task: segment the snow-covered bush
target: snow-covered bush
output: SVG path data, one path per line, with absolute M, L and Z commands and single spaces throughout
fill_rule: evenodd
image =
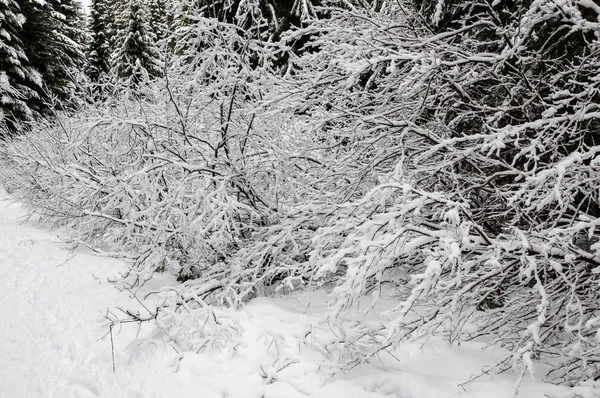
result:
M 51 223 L 69 225 L 76 241 L 130 260 L 129 284 L 146 280 L 156 271 L 177 273 L 183 283 L 162 292 L 165 301 L 158 322 L 186 349 L 205 345 L 208 337 L 226 338 L 231 331 L 216 321 L 204 336 L 200 328 L 218 317 L 212 304 L 236 305 L 258 294 L 324 286 L 331 289 L 330 323 L 353 318 L 366 293 L 374 299 L 367 312 L 391 289 L 399 304 L 382 314 L 387 321 L 375 330 L 340 322 L 339 358 L 355 364 L 403 341 L 438 333 L 453 342 L 482 338 L 511 350 L 511 356 L 497 365 L 500 371 L 515 367 L 531 372 L 533 359 L 547 360 L 551 366 L 550 378 L 569 383 L 598 376 L 600 244 L 597 235 L 600 184 L 599 107 L 600 31 L 599 12 L 589 1 L 424 2 L 422 14 L 394 1 L 368 9 L 327 10 L 328 19 L 282 32 L 280 42 L 266 42 L 249 30 L 190 11 L 171 39 L 175 44 L 167 75 L 144 88 L 146 95 L 112 99 L 52 125 L 43 126 L 2 148 L 0 175 L 6 188 Z M 286 68 L 275 62 L 286 58 Z
M 122 282 L 131 288 L 149 279 L 155 271 L 174 273 L 183 284 L 163 292 L 165 300 L 157 320 L 181 346 L 197 348 L 206 344 L 205 334 L 181 329 L 204 325 L 214 318 L 215 311 L 207 306 L 214 304 L 238 305 L 244 300 L 276 288 L 291 289 L 311 279 L 297 263 L 302 260 L 313 231 L 304 224 L 322 212 L 311 201 L 327 201 L 319 184 L 319 170 L 326 168 L 320 149 L 314 148 L 309 121 L 280 112 L 276 98 L 279 94 L 267 65 L 255 62 L 264 48 L 251 37 L 244 36 L 237 26 L 195 16 L 192 23 L 177 30 L 176 58 L 172 60 L 166 76 L 136 88 L 135 95 L 129 95 L 126 90 L 109 90 L 123 94 L 81 109 L 77 114 L 64 116 L 57 121 L 39 125 L 30 132 L 2 147 L 1 182 L 15 199 L 27 204 L 46 224 L 66 227 L 74 244 L 86 245 L 103 254 L 126 259 L 131 265 Z M 218 329 L 213 335 L 228 335 L 228 328 Z
M 562 2 L 538 1 L 514 4 L 513 10 L 501 1 L 490 5 L 486 2 L 453 2 L 446 5 L 460 17 L 439 28 L 440 19 L 414 18 L 343 13 L 336 19 L 311 28 L 324 34 L 316 43 L 322 51 L 297 60 L 297 69 L 313 71 L 296 78 L 294 84 L 304 86 L 298 108 L 318 118 L 321 108 L 329 110 L 322 119 L 326 129 L 333 125 L 337 142 L 355 151 L 346 174 L 363 174 L 368 193 L 341 204 L 315 233 L 310 258 L 315 278 L 342 273 L 333 291 L 332 314 L 342 314 L 369 291 L 376 300 L 386 283 L 397 287 L 403 301 L 387 314 L 390 324 L 375 331 L 363 331 L 344 341 L 364 360 L 399 341 L 433 333 L 447 335 L 450 341 L 486 337 L 514 353 L 498 366 L 503 370 L 524 364 L 523 371 L 532 370 L 531 359 L 542 358 L 551 363 L 550 379 L 570 382 L 597 376 L 598 334 L 598 273 L 600 246 L 595 229 L 598 223 L 600 178 L 598 164 L 599 88 L 597 76 L 600 29 L 598 11 L 588 2 Z

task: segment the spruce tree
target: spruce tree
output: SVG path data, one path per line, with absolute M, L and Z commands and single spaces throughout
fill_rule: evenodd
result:
M 170 25 L 171 25 L 173 17 L 170 11 L 170 7 L 167 0 L 147 0 L 148 18 L 150 30 L 154 36 L 155 43 L 160 43 L 168 37 Z
M 141 82 L 161 75 L 162 69 L 159 54 L 151 35 L 148 31 L 144 6 L 140 0 L 130 0 L 126 7 L 121 11 L 117 23 L 120 28 L 117 33 L 115 42 L 117 45 L 116 50 L 113 54 L 111 59 L 113 72 L 116 77 L 127 86 L 134 89 L 138 87 Z
M 120 17 L 128 6 L 128 1 L 116 0 L 105 0 L 103 2 L 106 16 L 104 20 L 106 24 L 106 34 L 107 40 L 112 52 L 116 45 L 118 30 L 125 28 L 119 24 L 123 21 Z
M 85 15 L 79 1 L 75 0 L 46 0 L 52 5 L 53 11 L 53 34 L 55 41 L 55 45 L 53 51 L 56 56 L 60 57 L 56 65 L 56 69 L 54 76 L 56 80 L 56 84 L 50 88 L 53 94 L 58 98 L 62 105 L 71 104 L 75 99 L 85 63 L 85 44 L 86 40 L 85 23 Z
M 12 131 L 16 130 L 19 122 L 31 120 L 36 112 L 31 106 L 39 100 L 39 92 L 41 81 L 38 72 L 30 67 L 21 40 L 23 33 L 22 27 L 24 22 L 24 17 L 18 4 L 12 0 L 2 0 L 0 4 L 0 124 Z
M 40 93 L 41 101 L 35 104 L 42 114 L 47 113 L 51 110 L 50 104 L 54 102 L 61 107 L 66 106 L 75 99 L 79 72 L 82 68 L 85 57 L 83 50 L 84 32 L 81 28 L 81 15 L 79 3 L 72 0 L 49 0 L 45 2 L 40 2 L 33 0 L 24 0 L 21 7 L 25 17 L 23 41 L 25 52 L 31 65 L 40 72 L 45 90 Z
M 107 80 L 110 70 L 110 51 L 109 35 L 110 23 L 107 19 L 110 15 L 105 1 L 101 0 L 93 0 L 90 7 L 89 28 L 90 39 L 87 50 L 87 63 L 85 72 L 92 83 L 101 83 Z

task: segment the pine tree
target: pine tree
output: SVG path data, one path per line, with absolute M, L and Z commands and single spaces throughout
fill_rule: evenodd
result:
M 107 80 L 110 70 L 110 49 L 109 36 L 110 22 L 106 19 L 110 16 L 105 1 L 101 0 L 93 0 L 90 7 L 89 27 L 90 39 L 87 50 L 87 63 L 85 72 L 92 83 L 101 83 Z
M 121 12 L 118 19 L 117 24 L 121 27 L 117 33 L 116 38 L 117 49 L 111 57 L 113 72 L 118 79 L 123 82 L 129 87 L 134 89 L 138 87 L 141 82 L 154 77 L 160 76 L 162 71 L 159 53 L 152 39 L 152 35 L 148 31 L 146 21 L 146 15 L 144 7 L 140 0 L 130 0 L 128 4 Z
M 23 35 L 22 28 L 24 21 L 24 17 L 18 4 L 12 0 L 2 0 L 0 4 L 0 125 L 5 125 L 11 131 L 15 130 L 19 122 L 32 119 L 36 112 L 31 105 L 39 100 L 40 78 L 38 72 L 29 66 L 28 60 L 23 47 L 21 39 Z

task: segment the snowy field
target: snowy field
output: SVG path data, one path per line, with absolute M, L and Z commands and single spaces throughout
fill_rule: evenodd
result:
M 0 397 L 213 397 L 268 398 L 323 397 L 333 398 L 364 397 L 424 398 L 463 397 L 501 398 L 515 396 L 516 373 L 485 377 L 463 385 L 486 365 L 494 363 L 503 354 L 497 349 L 486 349 L 480 344 L 464 344 L 460 347 L 450 347 L 444 342 L 432 340 L 425 344 L 408 344 L 393 352 L 348 371 L 340 371 L 325 360 L 324 353 L 309 343 L 311 338 L 326 340 L 321 315 L 325 305 L 323 297 L 313 293 L 310 298 L 302 294 L 273 299 L 261 298 L 254 300 L 241 310 L 230 314 L 239 332 L 226 347 L 200 353 L 178 352 L 148 324 L 141 329 L 135 324 L 116 325 L 113 332 L 115 372 L 113 366 L 107 311 L 118 313 L 117 307 L 143 312 L 143 307 L 130 297 L 130 293 L 119 291 L 105 280 L 125 269 L 124 264 L 80 251 L 73 253 L 65 249 L 56 235 L 22 223 L 26 212 L 17 205 L 0 201 L 0 289 L 2 296 L 0 314 Z M 592 393 L 581 388 L 574 390 L 541 382 L 538 378 L 526 377 L 516 394 L 520 397 L 592 397 Z M 150 289 L 170 282 L 166 279 L 153 281 Z

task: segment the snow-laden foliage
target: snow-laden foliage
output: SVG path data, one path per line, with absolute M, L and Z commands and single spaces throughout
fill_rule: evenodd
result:
M 215 335 L 218 343 L 236 328 L 221 321 L 213 304 L 237 305 L 257 295 L 323 286 L 331 291 L 329 326 L 339 332 L 333 356 L 351 366 L 401 342 L 435 334 L 446 336 L 450 342 L 481 338 L 509 349 L 512 355 L 496 365 L 499 370 L 533 371 L 533 359 L 548 361 L 551 379 L 569 383 L 596 378 L 598 369 L 600 243 L 597 236 L 600 183 L 599 167 L 600 13 L 591 1 L 425 1 L 419 11 L 396 2 L 378 2 L 372 7 L 312 8 L 328 16 L 282 30 L 280 40 L 268 39 L 233 19 L 224 21 L 183 4 L 172 40 L 174 50 L 164 77 L 142 87 L 142 96 L 112 98 L 60 123 L 43 127 L 3 148 L 0 176 L 7 189 L 50 222 L 70 226 L 76 241 L 131 261 L 131 271 L 124 279 L 131 284 L 147 280 L 155 271 L 176 273 L 183 283 L 161 292 L 165 300 L 157 321 L 182 347 L 198 349 Z M 383 314 L 382 326 L 372 329 L 358 320 L 353 324 L 336 320 L 356 319 L 356 311 L 375 311 L 378 298 L 392 291 L 399 305 Z M 258 22 L 271 23 L 260 8 L 241 8 Z M 365 294 L 373 299 L 364 309 Z
M 89 28 L 89 40 L 87 44 L 86 62 L 85 71 L 86 75 L 92 83 L 99 84 L 109 81 L 110 65 L 110 47 L 109 38 L 107 34 L 110 21 L 107 20 L 109 15 L 106 2 L 99 0 L 94 0 L 90 5 L 89 20 L 88 24 Z
M 303 91 L 301 106 L 316 117 L 318 107 L 328 107 L 326 126 L 334 126 L 339 143 L 355 150 L 354 162 L 364 156 L 357 172 L 378 177 L 379 183 L 365 195 L 340 207 L 329 219 L 327 227 L 315 231 L 316 248 L 310 253 L 317 275 L 344 272 L 333 292 L 332 314 L 341 314 L 365 293 L 374 291 L 375 300 L 384 284 L 398 285 L 405 298 L 389 313 L 390 326 L 362 335 L 365 339 L 377 336 L 374 351 L 403 339 L 444 332 L 451 341 L 486 336 L 513 351 L 513 357 L 500 365 L 503 370 L 521 364 L 531 371 L 531 359 L 543 357 L 552 363 L 551 378 L 568 382 L 596 376 L 598 352 L 598 271 L 600 264 L 600 245 L 595 231 L 599 209 L 598 105 L 599 30 L 598 13 L 589 19 L 590 3 L 536 1 L 508 16 L 500 1 L 495 9 L 482 3 L 475 20 L 456 21 L 456 25 L 437 34 L 416 18 L 399 22 L 393 17 L 372 19 L 347 13 L 321 27 L 327 34 L 317 43 L 322 51 L 301 61 L 313 71 L 303 83 L 311 87 Z M 367 348 L 363 353 L 366 359 L 373 351 Z
M 119 28 L 114 38 L 115 49 L 111 56 L 112 73 L 118 80 L 118 84 L 134 91 L 143 83 L 162 74 L 162 64 L 158 50 L 154 41 L 154 36 L 148 27 L 148 18 L 145 5 L 139 0 L 130 0 L 121 6 L 116 24 Z
M 0 80 L 3 82 L 0 87 L 0 128 L 5 127 L 0 133 L 0 137 L 10 134 L 15 134 L 37 119 L 51 115 L 55 108 L 66 109 L 75 107 L 81 100 L 82 67 L 84 62 L 83 42 L 85 37 L 83 12 L 80 3 L 72 0 L 54 1 L 7 1 L 0 2 Z
M 84 16 L 80 2 L 73 0 L 49 0 L 44 2 L 28 1 L 19 3 L 25 19 L 21 38 L 30 66 L 39 72 L 40 80 L 39 101 L 30 101 L 30 106 L 35 109 L 43 116 L 51 115 L 55 109 L 62 109 L 73 108 L 81 100 L 80 95 L 82 71 L 84 63 L 84 43 L 85 39 L 84 24 Z
M 0 128 L 6 125 L 7 134 L 14 131 L 18 122 L 31 120 L 35 112 L 31 107 L 30 103 L 39 99 L 40 82 L 39 73 L 28 65 L 28 59 L 21 39 L 23 26 L 25 19 L 17 2 L 11 0 L 0 3 Z M 4 137 L 3 130 L 0 130 L 0 138 Z
M 123 279 L 130 287 L 145 282 L 156 271 L 175 273 L 183 284 L 164 293 L 165 303 L 158 321 L 181 346 L 198 348 L 206 345 L 207 321 L 212 322 L 215 310 L 207 304 L 237 304 L 268 289 L 276 281 L 293 274 L 298 250 L 293 233 L 310 240 L 310 231 L 296 226 L 293 214 L 304 200 L 319 196 L 319 190 L 310 187 L 304 175 L 322 164 L 316 151 L 309 154 L 310 136 L 302 134 L 305 122 L 292 119 L 262 99 L 263 93 L 272 91 L 272 81 L 265 69 L 246 67 L 248 53 L 255 57 L 259 50 L 256 44 L 240 35 L 236 26 L 200 18 L 194 28 L 182 32 L 180 51 L 187 53 L 174 67 L 177 72 L 140 88 L 136 97 L 126 95 L 81 110 L 78 114 L 55 123 L 43 125 L 3 149 L 2 182 L 14 198 L 28 204 L 49 224 L 69 227 L 74 243 L 87 245 L 105 254 L 124 258 L 131 262 L 131 270 Z M 230 333 L 217 324 L 212 336 Z M 189 332 L 191 325 L 206 325 L 197 334 Z M 302 275 L 295 275 L 298 286 L 302 281 Z

